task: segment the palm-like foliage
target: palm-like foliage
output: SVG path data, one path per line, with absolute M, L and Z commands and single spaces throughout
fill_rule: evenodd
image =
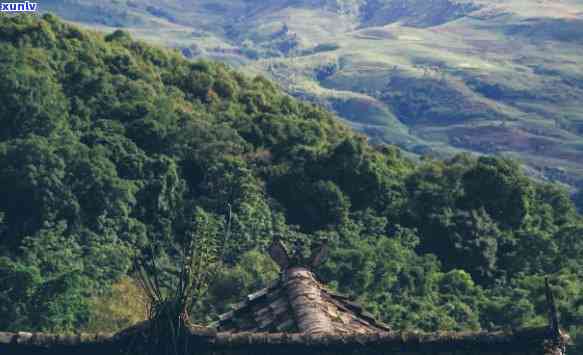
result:
M 217 264 L 219 245 L 218 241 L 219 225 L 216 220 L 201 209 L 197 208 L 191 228 L 183 240 L 174 246 L 179 264 L 175 271 L 179 278 L 171 278 L 174 282 L 162 282 L 161 277 L 166 270 L 158 266 L 153 255 L 148 262 L 144 259 L 137 261 L 138 277 L 141 286 L 149 297 L 150 302 L 149 317 L 148 348 L 158 354 L 176 354 L 185 353 L 188 348 L 187 337 L 183 336 L 190 323 L 190 314 L 193 307 L 204 295 Z

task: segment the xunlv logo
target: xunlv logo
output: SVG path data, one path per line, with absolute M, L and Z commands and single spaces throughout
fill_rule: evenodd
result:
M 0 3 L 0 12 L 6 12 L 10 13 L 17 12 L 36 12 L 38 8 L 38 3 L 34 3 L 27 1 L 26 2 L 14 3 Z

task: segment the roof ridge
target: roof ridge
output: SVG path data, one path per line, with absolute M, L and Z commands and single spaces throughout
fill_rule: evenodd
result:
M 323 288 L 320 282 L 316 280 L 312 272 L 305 268 L 301 267 L 295 267 L 285 271 L 284 287 L 290 304 L 300 331 L 306 334 L 313 335 L 329 333 L 333 333 L 334 329 L 332 321 L 328 315 L 324 310 L 326 308 L 322 296 Z
M 371 334 L 353 334 L 348 336 L 344 334 L 320 335 L 312 336 L 305 334 L 230 332 L 221 332 L 201 326 L 189 325 L 186 335 L 193 347 L 208 346 L 210 350 L 224 351 L 229 348 L 248 349 L 255 353 L 290 353 L 273 351 L 275 345 L 288 346 L 304 346 L 301 350 L 313 348 L 320 350 L 324 347 L 343 347 L 338 353 L 352 353 L 350 346 L 358 346 L 368 354 L 377 349 L 376 353 L 416 353 L 435 354 L 437 349 L 441 353 L 457 352 L 462 348 L 463 352 L 471 353 L 474 348 L 477 353 L 543 353 L 544 348 L 546 354 L 564 353 L 564 347 L 571 342 L 567 334 L 561 332 L 558 337 L 549 331 L 549 326 L 512 329 L 502 331 L 432 332 L 408 331 L 379 332 Z M 58 334 L 54 333 L 0 332 L 0 352 L 10 354 L 36 353 L 40 349 L 43 353 L 58 354 L 88 352 L 95 353 L 119 352 L 120 346 L 137 340 L 136 335 L 142 335 L 135 331 L 123 331 L 116 334 L 104 333 L 96 333 Z M 367 353 L 365 346 L 372 346 Z

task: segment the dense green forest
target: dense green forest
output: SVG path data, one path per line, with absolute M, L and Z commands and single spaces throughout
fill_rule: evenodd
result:
M 583 345 L 583 220 L 566 192 L 556 186 L 538 183 L 526 177 L 517 163 L 499 158 L 460 155 L 446 161 L 424 160 L 416 164 L 402 156 L 396 147 L 370 145 L 366 139 L 337 122 L 329 112 L 291 98 L 266 79 L 245 77 L 222 64 L 185 61 L 180 54 L 134 41 L 122 30 L 105 36 L 69 26 L 50 14 L 43 17 L 0 17 L 0 315 L 0 330 L 118 330 L 144 317 L 141 292 L 134 280 L 134 258 L 154 254 L 166 279 L 171 280 L 177 267 L 176 244 L 196 232 L 215 238 L 219 251 L 219 265 L 205 295 L 195 304 L 194 322 L 208 323 L 239 298 L 276 278 L 279 271 L 263 250 L 275 233 L 288 242 L 303 241 L 308 245 L 326 240 L 333 247 L 329 260 L 317 272 L 331 287 L 355 297 L 395 329 L 452 330 L 492 329 L 546 324 L 544 277 L 550 275 L 564 327 Z

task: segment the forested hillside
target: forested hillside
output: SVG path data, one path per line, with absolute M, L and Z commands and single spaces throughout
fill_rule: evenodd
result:
M 0 315 L 0 330 L 118 330 L 144 317 L 143 294 L 133 281 L 135 257 L 154 254 L 168 280 L 175 276 L 177 258 L 175 244 L 197 232 L 213 237 L 220 248 L 220 267 L 203 298 L 196 303 L 195 322 L 207 323 L 231 303 L 277 277 L 278 270 L 263 250 L 275 233 L 289 243 L 300 240 L 308 245 L 327 240 L 333 248 L 329 261 L 317 271 L 321 278 L 339 291 L 356 297 L 378 316 L 397 329 L 450 330 L 498 328 L 546 324 L 544 276 L 550 276 L 564 325 L 574 337 L 583 330 L 583 222 L 566 192 L 555 186 L 532 182 L 516 163 L 498 158 L 461 155 L 446 161 L 426 160 L 414 165 L 392 146 L 373 146 L 339 122 L 328 112 L 288 97 L 267 79 L 245 77 L 222 64 L 185 61 L 179 54 L 134 41 L 122 30 L 105 36 L 68 26 L 50 14 L 43 17 L 0 17 Z

